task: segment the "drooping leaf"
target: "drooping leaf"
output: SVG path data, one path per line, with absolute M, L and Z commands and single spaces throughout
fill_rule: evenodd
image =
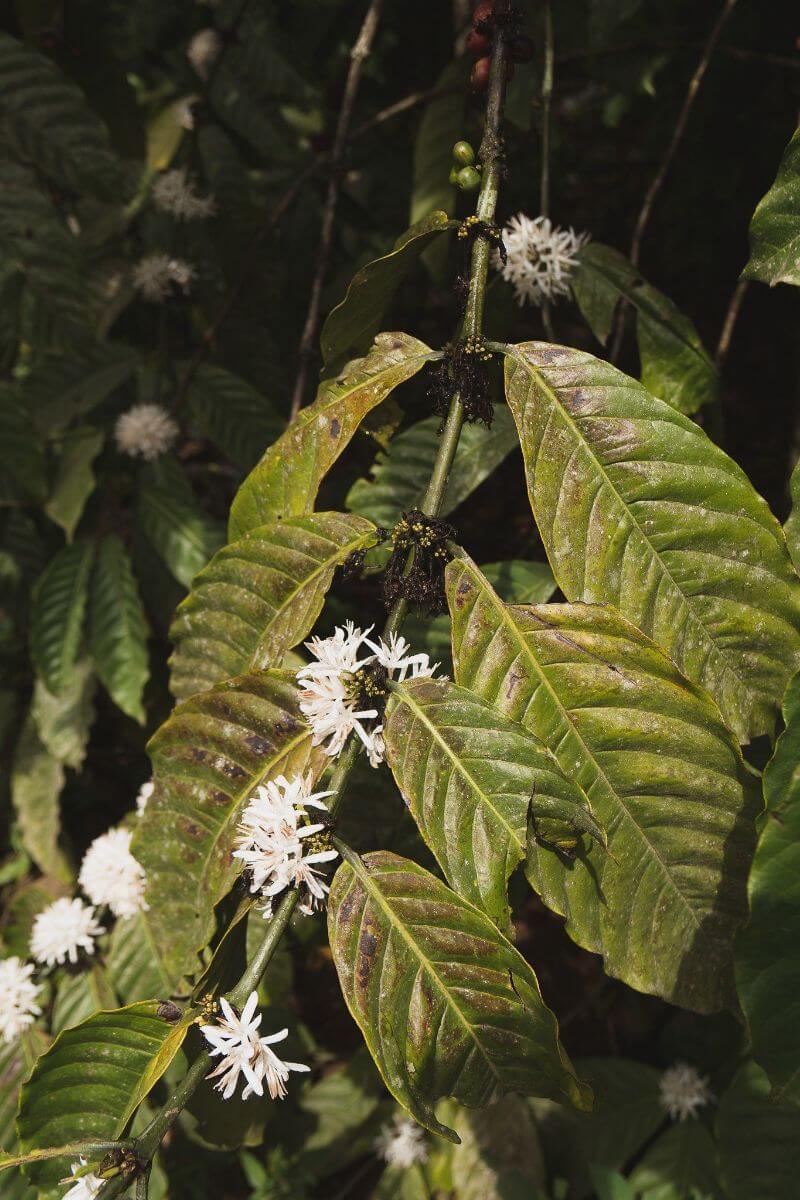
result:
M 389 764 L 400 790 L 424 838 L 435 855 L 451 887 L 482 909 L 507 935 L 511 928 L 506 881 L 525 855 L 529 811 L 567 821 L 574 819 L 592 822 L 584 793 L 566 778 L 552 754 L 536 738 L 473 694 L 444 680 L 422 679 L 398 685 L 387 706 L 384 734 Z
M 91 580 L 90 611 L 90 641 L 92 654 L 98 675 L 117 706 L 126 714 L 142 724 L 145 718 L 142 697 L 149 673 L 147 644 L 148 626 L 128 553 L 118 535 L 109 532 L 100 544 Z
M 119 1002 L 108 980 L 103 966 L 96 961 L 76 974 L 64 972 L 58 983 L 53 1007 L 51 1023 L 51 1033 L 55 1035 L 65 1029 L 73 1027 L 99 1011 L 115 1007 Z
M 749 1062 L 742 1067 L 720 1100 L 716 1123 L 721 1176 L 727 1200 L 791 1200 L 795 1200 L 800 1169 L 800 1107 L 785 1101 L 777 1101 L 770 1095 L 770 1085 L 766 1075 L 755 1063 Z
M 138 824 L 131 849 L 147 873 L 148 926 L 167 970 L 176 975 L 197 970 L 197 951 L 206 945 L 213 930 L 213 906 L 229 889 L 236 875 L 231 854 L 237 821 L 244 801 L 258 785 L 279 774 L 318 773 L 325 760 L 321 750 L 311 748 L 311 731 L 298 709 L 298 691 L 289 672 L 269 671 L 234 678 L 177 706 L 149 743 L 157 788 Z
M 350 490 L 346 502 L 348 508 L 389 529 L 398 521 L 401 513 L 419 504 L 427 480 L 430 476 L 439 446 L 441 419 L 434 416 L 419 422 L 392 439 L 387 452 L 379 453 L 371 469 L 371 479 L 359 479 Z M 473 492 L 499 466 L 518 443 L 515 425 L 507 408 L 497 406 L 491 430 L 479 423 L 464 426 L 447 483 L 441 515 L 448 515 Z
M 649 1200 L 723 1200 L 717 1161 L 717 1151 L 713 1136 L 706 1126 L 698 1120 L 687 1120 L 672 1125 L 649 1147 L 630 1175 L 630 1181 L 637 1195 Z
M 694 326 L 667 297 L 643 279 L 638 269 L 623 255 L 610 247 L 593 242 L 580 251 L 577 266 L 570 281 L 578 305 L 597 338 L 605 345 L 609 335 L 617 305 L 622 299 L 631 304 L 636 314 L 636 325 L 641 364 L 642 382 L 649 392 L 687 415 L 719 397 L 719 379 L 713 362 L 705 350 Z
M 331 948 L 345 998 L 390 1091 L 422 1125 L 454 1141 L 456 1135 L 437 1120 L 432 1106 L 440 1096 L 451 1095 L 466 1105 L 480 1107 L 509 1091 L 550 1096 L 587 1108 L 592 1095 L 580 1085 L 558 1041 L 556 1020 L 543 1003 L 533 969 L 480 911 L 413 862 L 382 850 L 360 858 L 350 853 L 335 875 L 329 900 L 328 921 Z
M 29 413 L 16 388 L 8 384 L 0 384 L 0 465 L 7 480 L 13 481 L 13 487 L 23 501 L 41 501 L 46 494 L 44 449 Z
M 110 937 L 106 962 L 107 976 L 121 1002 L 130 1004 L 151 996 L 168 997 L 172 992 L 176 977 L 167 970 L 163 962 L 161 953 L 155 942 L 150 929 L 148 911 L 141 911 L 132 917 L 116 921 Z
M 102 200 L 117 201 L 124 195 L 125 181 L 120 162 L 112 152 L 105 127 L 89 106 L 81 91 L 48 59 L 27 45 L 3 33 L 0 38 L 0 127 L 3 137 L 25 162 L 33 162 L 43 173 L 80 192 L 86 192 Z
M 800 962 L 794 950 L 800 938 L 800 676 L 795 676 L 785 694 L 783 712 L 786 727 L 764 774 L 764 791 L 767 809 L 765 824 L 760 834 L 749 877 L 750 921 L 736 943 L 736 976 L 740 999 L 749 1024 L 753 1058 L 769 1077 L 776 1101 L 800 1101 Z
M 800 285 L 800 128 L 794 134 L 784 154 L 774 183 L 758 205 L 751 220 L 750 231 L 751 257 L 743 273 L 744 278 L 759 280 L 773 286 L 781 282 Z
M 367 357 L 351 361 L 336 378 L 322 381 L 316 401 L 298 415 L 285 432 L 269 449 L 239 489 L 231 510 L 229 535 L 232 540 L 265 523 L 290 516 L 308 515 L 312 511 L 322 479 L 349 443 L 364 416 L 385 399 L 395 387 L 416 374 L 436 353 L 416 339 L 402 333 L 378 334 Z
M 580 785 L 608 839 L 609 854 L 588 843 L 568 867 L 547 844 L 534 844 L 527 872 L 548 906 L 566 917 L 568 933 L 582 946 L 604 956 L 606 971 L 636 988 L 701 1012 L 712 1012 L 732 1002 L 732 940 L 746 916 L 745 881 L 754 839 L 752 779 L 709 694 L 683 677 L 658 647 L 611 608 L 585 605 L 505 606 L 466 557 L 449 563 L 446 579 L 453 626 L 453 651 L 456 681 L 528 728 L 551 749 L 566 776 Z
M 741 469 L 693 423 L 614 368 L 585 353 L 534 341 L 509 349 L 506 364 L 506 391 L 520 434 L 532 508 L 559 586 L 569 600 L 612 604 L 664 648 L 688 677 L 708 688 L 741 741 L 773 729 L 779 696 L 800 662 L 800 582 L 792 568 L 780 527 Z
M 71 874 L 68 865 L 58 846 L 60 823 L 59 797 L 64 783 L 64 770 L 61 762 L 53 756 L 39 738 L 33 717 L 29 714 L 22 729 L 15 751 L 11 774 L 11 795 L 25 849 L 43 873 L 50 873 L 68 882 Z
M 159 1001 L 151 1000 L 116 1010 L 99 1012 L 78 1025 L 61 1032 L 46 1053 L 40 1057 L 21 1094 L 18 1127 L 20 1148 L 23 1153 L 63 1146 L 81 1140 L 114 1140 L 122 1135 L 133 1113 L 168 1067 L 183 1042 L 189 1025 L 183 1020 L 173 1024 L 158 1014 Z M 44 1190 L 55 1186 L 69 1171 L 70 1161 L 55 1159 L 26 1166 L 26 1172 L 36 1186 Z
M 186 587 L 190 587 L 193 578 L 208 562 L 224 541 L 224 531 L 216 521 L 203 511 L 195 499 L 189 485 L 175 464 L 158 463 L 159 471 L 143 485 L 139 493 L 138 516 L 140 527 L 148 540 L 175 578 Z
M 189 594 L 178 609 L 169 634 L 175 646 L 171 661 L 171 688 L 180 700 L 234 675 L 281 665 L 285 652 L 302 640 L 315 624 L 335 572 L 351 554 L 368 544 L 375 526 L 359 517 L 336 513 L 320 513 L 261 526 L 220 550 L 195 580 Z
M 267 446 L 280 436 L 285 426 L 285 418 L 270 400 L 244 379 L 216 365 L 204 364 L 197 371 L 189 390 L 189 402 L 192 421 L 202 434 L 212 440 L 237 465 L 247 470 L 253 467 Z
M 419 219 L 399 238 L 389 253 L 368 263 L 357 272 L 349 285 L 344 299 L 330 311 L 321 331 L 320 344 L 324 363 L 340 360 L 346 353 L 365 352 L 382 323 L 385 312 L 400 285 L 427 246 L 446 230 L 455 227 L 456 223 L 448 220 L 447 212 L 433 211 Z
M 59 462 L 50 495 L 44 507 L 46 514 L 65 531 L 67 542 L 71 541 L 86 504 L 95 487 L 95 478 L 92 466 L 103 445 L 104 435 L 102 431 L 87 425 L 74 428 L 64 435 Z
M 39 737 L 46 748 L 58 761 L 71 768 L 78 769 L 84 760 L 90 729 L 94 716 L 93 700 L 96 686 L 93 664 L 88 658 L 81 658 L 73 666 L 66 685 L 59 694 L 55 695 L 49 691 L 41 678 L 35 681 L 31 710 Z
M 79 539 L 54 554 L 33 590 L 31 621 L 31 652 L 36 669 L 50 691 L 57 695 L 67 686 L 80 649 L 94 546 L 88 539 Z

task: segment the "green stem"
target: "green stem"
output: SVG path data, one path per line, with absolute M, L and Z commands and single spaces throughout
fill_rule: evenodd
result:
M 495 42 L 489 84 L 484 135 L 480 153 L 484 171 L 475 214 L 483 221 L 494 222 L 502 165 L 500 128 L 509 50 L 503 38 L 499 36 Z M 183 1080 L 177 1085 L 162 1108 L 135 1141 L 135 1153 L 142 1160 L 150 1162 L 166 1134 L 208 1072 L 212 1058 L 204 1051 L 192 1064 Z M 299 891 L 294 888 L 283 895 L 269 924 L 263 941 L 239 982 L 228 994 L 229 1003 L 241 1006 L 261 979 L 298 903 Z M 440 512 L 463 421 L 463 407 L 457 392 L 451 400 L 431 477 L 422 504 L 425 514 L 434 518 Z M 486 238 L 476 238 L 472 248 L 468 296 L 464 320 L 464 336 L 481 336 L 483 325 L 483 304 L 490 260 L 490 246 Z M 348 780 L 358 758 L 360 742 L 352 735 L 340 756 L 330 782 L 329 813 L 335 814 L 341 803 Z M 383 637 L 399 632 L 408 611 L 408 603 L 401 599 L 393 607 L 384 626 Z M 118 1177 L 107 1182 L 98 1194 L 97 1200 L 110 1200 L 120 1194 L 130 1182 L 129 1177 Z M 497 8 L 501 11 L 508 5 L 498 0 Z M 351 852 L 342 843 L 343 857 Z

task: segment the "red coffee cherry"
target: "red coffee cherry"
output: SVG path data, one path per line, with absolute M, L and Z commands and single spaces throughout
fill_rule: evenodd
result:
M 466 41 L 465 46 L 468 53 L 477 57 L 486 54 L 490 48 L 490 40 L 483 34 L 474 29 L 468 34 Z
M 484 56 L 476 61 L 472 69 L 470 79 L 470 83 L 473 91 L 478 92 L 484 91 L 488 86 L 491 64 L 491 60 L 488 56 Z

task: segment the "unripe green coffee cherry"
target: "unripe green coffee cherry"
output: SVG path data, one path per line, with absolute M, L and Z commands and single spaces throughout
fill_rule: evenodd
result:
M 449 181 L 452 186 L 457 186 L 459 183 L 459 175 L 460 169 L 458 165 L 453 165 L 450 172 L 449 177 Z
M 470 166 L 474 164 L 475 158 L 475 153 L 471 145 L 466 141 L 460 139 L 453 147 L 452 153 L 454 161 L 461 166 Z
M 457 181 L 458 187 L 464 192 L 473 191 L 480 185 L 481 179 L 479 172 L 472 166 L 465 166 L 458 171 Z

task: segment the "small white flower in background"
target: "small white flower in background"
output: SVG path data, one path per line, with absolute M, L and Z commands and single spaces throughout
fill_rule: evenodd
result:
M 194 277 L 194 272 L 191 266 L 183 260 L 174 258 L 164 253 L 157 252 L 143 257 L 135 266 L 132 273 L 132 284 L 142 295 L 144 299 L 154 303 L 162 302 L 171 293 L 173 285 L 179 287 L 184 293 L 188 291 Z
M 196 192 L 192 181 L 188 178 L 186 170 L 182 168 L 174 168 L 162 173 L 153 185 L 152 194 L 156 207 L 180 220 L 204 219 L 214 214 L 216 207 L 213 196 L 202 197 Z
M 498 250 L 493 250 L 492 261 L 505 280 L 513 284 L 518 305 L 528 302 L 539 305 L 560 295 L 569 295 L 569 278 L 576 264 L 578 251 L 590 240 L 587 233 L 576 234 L 573 229 L 563 229 L 552 224 L 549 218 L 542 216 L 531 218 L 522 213 L 511 218 L 502 233 L 507 259 L 504 265 Z
M 661 1103 L 672 1119 L 682 1121 L 696 1116 L 698 1110 L 708 1104 L 714 1098 L 707 1079 L 699 1074 L 695 1068 L 685 1063 L 677 1063 L 662 1074 L 659 1085 Z
M 201 1026 L 201 1030 L 211 1049 L 212 1056 L 222 1056 L 222 1060 L 207 1078 L 220 1078 L 214 1088 L 221 1091 L 224 1099 L 229 1099 L 235 1092 L 241 1074 L 247 1081 L 242 1093 L 242 1100 L 253 1094 L 263 1096 L 265 1078 L 271 1099 L 284 1098 L 287 1093 L 286 1085 L 291 1071 L 306 1072 L 310 1070 L 307 1065 L 282 1061 L 270 1047 L 288 1036 L 288 1028 L 268 1036 L 259 1036 L 258 1030 L 262 1019 L 262 1013 L 256 1014 L 258 1000 L 257 993 L 252 991 L 239 1017 L 225 998 L 220 999 L 222 1017 L 217 1024 Z
M 397 1114 L 392 1122 L 383 1127 L 375 1143 L 375 1147 L 387 1164 L 401 1168 L 407 1168 L 418 1162 L 424 1162 L 428 1156 L 424 1129 L 412 1120 Z
M 168 451 L 179 434 L 179 426 L 160 405 L 145 403 L 134 406 L 118 418 L 115 428 L 115 439 L 119 450 L 131 457 L 140 457 L 147 461 L 152 461 Z
M 76 963 L 81 949 L 93 955 L 95 938 L 105 931 L 95 918 L 93 907 L 78 899 L 63 898 L 54 902 L 38 914 L 34 922 L 31 938 L 31 953 L 36 960 L 49 966 L 66 962 Z
M 187 48 L 187 58 L 198 75 L 202 78 L 206 78 L 210 68 L 219 53 L 222 46 L 222 40 L 220 35 L 216 30 L 209 28 L 200 31 L 193 36 Z
M 62 1185 L 72 1182 L 72 1187 L 63 1195 L 62 1200 L 94 1200 L 105 1180 L 90 1172 L 75 1180 L 75 1176 L 86 1164 L 87 1160 L 81 1157 L 77 1162 L 71 1165 L 72 1177 L 61 1181 Z
M 93 903 L 98 906 L 106 905 L 116 917 L 127 918 L 149 907 L 143 898 L 146 880 L 143 868 L 130 852 L 132 832 L 122 827 L 109 831 L 94 840 L 84 855 L 78 879 L 79 885 Z
M 301 668 L 296 676 L 301 688 L 300 708 L 312 727 L 314 745 L 325 744 L 325 752 L 333 758 L 339 754 L 351 733 L 355 733 L 364 745 L 371 766 L 378 767 L 386 754 L 381 724 L 371 725 L 379 716 L 378 708 L 360 708 L 358 671 L 375 664 L 383 666 L 391 679 L 401 682 L 407 678 L 430 677 L 436 671 L 438 664 L 431 665 L 427 653 L 410 654 L 410 645 L 400 635 L 391 635 L 388 643 L 381 639 L 376 642 L 368 640 L 372 627 L 363 631 L 348 621 L 344 627 L 337 627 L 332 636 L 324 639 L 316 637 L 305 644 L 317 661 Z M 364 645 L 373 653 L 359 657 Z
M 177 103 L 172 111 L 176 121 L 179 126 L 188 131 L 192 131 L 195 127 L 195 118 L 194 107 L 200 99 L 199 94 L 190 94 Z
M 155 785 L 152 779 L 143 783 L 140 788 L 136 798 L 136 806 L 139 817 L 145 812 L 148 802 L 153 794 Z
M 314 866 L 337 858 L 336 850 L 325 848 L 316 850 L 307 842 L 325 829 L 324 824 L 308 822 L 308 809 L 328 810 L 323 800 L 334 793 L 328 791 L 311 793 L 311 777 L 296 776 L 290 780 L 280 776 L 265 785 L 258 787 L 243 811 L 238 826 L 234 857 L 241 860 L 250 874 L 250 891 L 261 894 L 266 902 L 262 911 L 265 917 L 271 916 L 274 898 L 289 887 L 300 887 L 304 891 L 302 910 L 307 913 L 322 905 L 329 889 Z
M 38 987 L 31 978 L 34 970 L 33 964 L 25 963 L 15 956 L 0 960 L 0 1039 L 7 1044 L 14 1039 L 30 1025 L 41 1010 L 36 1003 Z

